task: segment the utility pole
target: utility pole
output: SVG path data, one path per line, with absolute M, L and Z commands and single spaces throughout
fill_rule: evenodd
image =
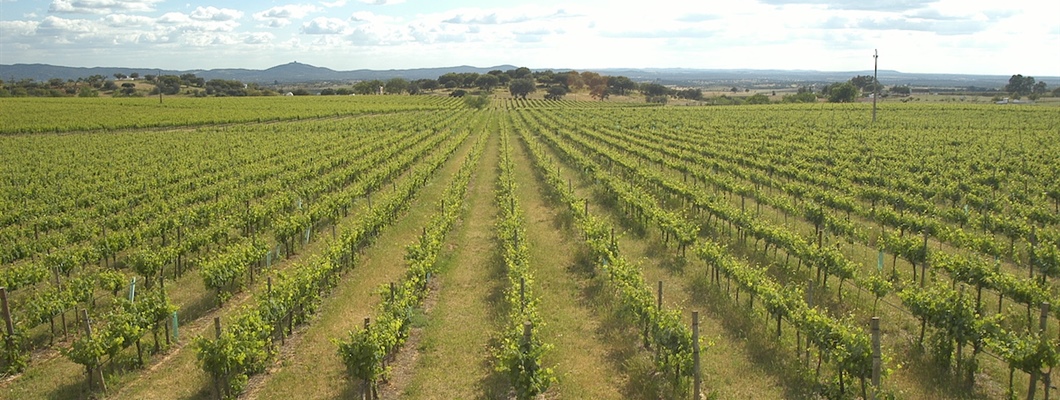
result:
M 159 101 L 161 105 L 162 103 L 162 94 L 161 79 L 161 75 L 160 70 L 159 68 L 155 79 L 156 88 L 159 92 Z
M 876 122 L 877 106 L 877 99 L 879 96 L 879 85 L 877 77 L 878 69 L 878 50 L 874 50 L 874 79 L 873 86 L 874 90 L 873 99 L 873 103 L 872 120 L 874 124 Z

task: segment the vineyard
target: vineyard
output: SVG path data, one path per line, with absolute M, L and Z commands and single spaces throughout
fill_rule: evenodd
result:
M 876 123 L 863 103 L 712 107 L 669 107 L 630 103 L 496 98 L 484 109 L 469 109 L 461 99 L 432 96 L 349 96 L 320 98 L 104 99 L 0 99 L 0 292 L 5 320 L 0 358 L 0 398 L 691 398 L 698 387 L 706 398 L 1048 398 L 1055 395 L 1053 371 L 1060 363 L 1060 115 L 1052 107 L 883 103 Z

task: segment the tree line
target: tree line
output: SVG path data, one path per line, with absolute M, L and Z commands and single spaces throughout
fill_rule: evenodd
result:
M 532 70 L 524 66 L 505 71 L 492 70 L 484 74 L 473 72 L 450 72 L 433 79 L 410 80 L 398 77 L 385 80 L 376 79 L 359 81 L 347 87 L 328 87 L 315 92 L 303 86 L 287 92 L 277 89 L 278 83 L 272 87 L 235 80 L 215 79 L 207 80 L 194 74 L 167 75 L 114 73 L 114 81 L 99 74 L 66 81 L 56 78 L 45 81 L 26 79 L 6 82 L 0 79 L 0 97 L 97 97 L 103 94 L 132 97 L 163 94 L 197 96 L 264 96 L 285 94 L 298 95 L 418 95 L 444 90 L 454 97 L 462 97 L 473 91 L 488 95 L 499 89 L 506 89 L 513 97 L 526 99 L 531 93 L 544 92 L 544 99 L 558 100 L 570 93 L 587 91 L 592 99 L 605 100 L 614 95 L 626 96 L 640 93 L 647 102 L 665 104 L 671 99 L 683 99 L 719 105 L 738 104 L 801 103 L 824 101 L 833 102 L 853 102 L 859 98 L 877 94 L 883 98 L 891 95 L 908 96 L 914 91 L 907 84 L 886 87 L 870 75 L 856 76 L 845 82 L 830 83 L 821 87 L 805 86 L 776 100 L 761 92 L 746 96 L 734 96 L 742 90 L 736 87 L 731 88 L 732 96 L 724 94 L 710 99 L 705 98 L 702 89 L 673 87 L 654 82 L 638 83 L 625 76 L 609 76 L 590 71 L 574 71 Z M 1060 97 L 1060 88 L 1049 91 L 1045 81 L 1036 81 L 1033 76 L 1013 75 L 1002 90 L 1015 100 L 1025 97 L 1031 100 L 1050 95 Z M 141 87 L 138 82 L 150 83 Z

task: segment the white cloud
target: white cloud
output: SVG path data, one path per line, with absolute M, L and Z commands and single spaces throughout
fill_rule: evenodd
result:
M 342 7 L 346 5 L 348 1 L 344 0 L 336 0 L 338 1 L 330 2 L 321 2 L 320 4 L 325 7 L 328 8 Z
M 271 8 L 253 15 L 256 20 L 263 22 L 270 27 L 277 28 L 284 27 L 291 24 L 293 19 L 301 19 L 305 17 L 309 14 L 320 10 L 318 6 L 305 4 L 290 4 Z
M 193 15 L 189 15 L 178 12 L 171 12 L 163 15 L 158 19 L 158 23 L 185 32 L 197 31 L 202 32 L 229 32 L 233 31 L 239 26 L 238 22 L 231 20 L 220 21 L 214 20 L 202 20 L 196 19 Z
M 35 34 L 40 22 L 34 21 L 21 21 L 18 20 L 14 21 L 0 21 L 0 34 L 0 40 L 15 36 L 30 36 Z
M 128 28 L 153 27 L 156 21 L 154 18 L 136 15 L 118 14 L 111 14 L 106 16 L 102 20 L 103 23 L 111 27 L 118 28 Z
M 536 20 L 549 20 L 577 16 L 568 13 L 563 9 L 540 9 L 535 7 L 531 8 L 497 9 L 491 10 L 472 9 L 457 11 L 456 14 L 444 20 L 445 23 L 460 24 L 480 24 L 484 25 L 505 24 L 512 24 L 526 22 Z
M 406 0 L 358 0 L 362 3 L 373 5 L 390 5 L 404 3 Z
M 275 39 L 275 35 L 271 33 L 267 32 L 254 32 L 246 35 L 243 42 L 247 44 L 258 45 L 271 43 Z
M 220 9 L 212 6 L 204 7 L 199 6 L 189 15 L 193 19 L 203 21 L 228 21 L 240 19 L 243 15 L 242 11 L 231 9 Z
M 302 25 L 302 32 L 306 34 L 318 35 L 341 34 L 347 31 L 349 25 L 346 21 L 337 18 L 323 17 L 318 17 Z
M 155 4 L 159 3 L 163 0 L 53 0 L 49 7 L 49 12 L 54 13 L 95 14 L 103 14 L 117 12 L 149 12 L 154 11 Z

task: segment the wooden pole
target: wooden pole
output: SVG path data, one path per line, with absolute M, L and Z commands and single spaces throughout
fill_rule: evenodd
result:
M 1 303 L 6 330 L 5 341 L 7 348 L 12 348 L 14 344 L 14 335 L 12 318 L 9 307 L 6 287 L 0 287 L 0 303 Z
M 693 353 L 693 367 L 694 383 L 693 400 L 699 400 L 702 398 L 702 385 L 699 334 L 699 315 L 698 311 L 693 311 L 692 316 Z
M 659 280 L 661 281 L 658 281 L 657 302 L 657 312 L 661 312 L 662 303 L 663 295 L 663 281 Z
M 872 317 L 871 322 L 872 348 L 872 373 L 871 380 L 872 386 L 871 399 L 875 400 L 881 383 L 880 382 L 882 366 L 880 339 L 879 317 Z
M 1035 397 L 1039 375 L 1041 375 L 1040 370 L 1040 366 L 1035 366 L 1030 375 L 1030 381 L 1028 391 L 1028 400 L 1033 400 Z M 1041 311 L 1039 323 L 1039 337 L 1045 334 L 1045 331 L 1050 305 L 1047 301 L 1041 304 Z
M 222 376 L 214 376 L 214 389 L 218 399 L 222 399 L 224 397 L 221 384 Z M 215 338 L 220 339 L 222 334 L 220 318 L 215 316 L 214 321 Z
M 103 374 L 102 367 L 98 358 L 95 359 L 95 368 L 89 368 L 89 389 L 91 390 L 93 386 L 93 379 L 98 380 L 100 389 L 104 393 L 108 392 Z M 92 337 L 92 331 L 91 322 L 88 315 L 87 309 L 83 309 L 82 312 L 86 335 L 90 338 Z

